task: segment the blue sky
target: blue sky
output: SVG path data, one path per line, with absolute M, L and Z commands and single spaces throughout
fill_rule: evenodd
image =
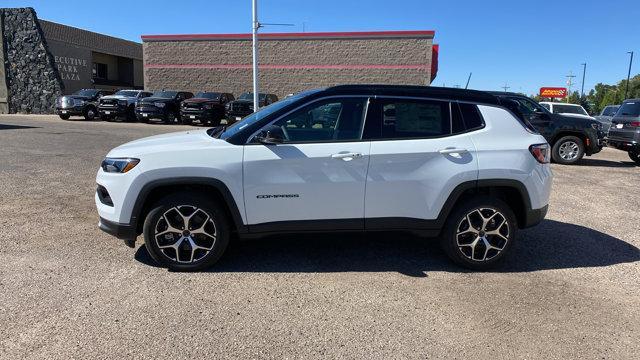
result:
M 536 94 L 540 86 L 565 86 L 567 74 L 571 71 L 576 75 L 574 89 L 580 89 L 583 62 L 588 63 L 585 92 L 599 82 L 612 83 L 626 77 L 629 58 L 627 51 L 636 52 L 632 74 L 640 73 L 640 2 L 636 0 L 499 1 L 371 0 L 260 0 L 260 22 L 293 23 L 295 27 L 269 27 L 264 32 L 302 31 L 303 22 L 307 31 L 418 30 L 436 30 L 436 43 L 440 44 L 440 63 L 438 76 L 433 84 L 439 86 L 464 85 L 469 72 L 473 72 L 470 88 L 497 90 L 506 83 L 514 91 Z M 142 34 L 223 33 L 250 32 L 251 8 L 250 0 L 100 1 L 53 0 L 30 1 L 2 0 L 1 7 L 33 6 L 41 18 L 139 42 Z

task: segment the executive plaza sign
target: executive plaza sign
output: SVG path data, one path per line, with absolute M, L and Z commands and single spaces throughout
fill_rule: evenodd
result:
M 540 97 L 551 98 L 566 98 L 568 93 L 567 88 L 557 87 L 544 87 L 540 88 Z

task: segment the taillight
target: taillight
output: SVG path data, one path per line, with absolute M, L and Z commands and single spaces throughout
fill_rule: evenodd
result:
M 531 153 L 534 157 L 539 163 L 544 164 L 550 163 L 550 148 L 549 144 L 536 144 L 530 146 L 529 149 Z
M 629 126 L 634 127 L 640 127 L 640 121 L 633 121 L 629 123 Z

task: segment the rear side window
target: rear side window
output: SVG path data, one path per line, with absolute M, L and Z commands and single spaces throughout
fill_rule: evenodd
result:
M 463 119 L 465 126 L 467 130 L 473 130 L 484 127 L 484 122 L 482 117 L 477 106 L 473 104 L 459 103 L 459 107 L 462 114 Z
M 387 99 L 381 99 L 374 102 L 375 108 L 368 120 L 367 128 L 365 132 L 368 138 L 377 139 L 400 139 L 423 138 L 446 136 L 451 134 L 451 120 L 448 102 L 425 100 Z

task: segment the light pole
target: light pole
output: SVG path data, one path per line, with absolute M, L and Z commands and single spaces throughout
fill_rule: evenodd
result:
M 583 66 L 582 87 L 581 85 L 581 98 L 585 97 L 584 96 L 584 85 L 586 72 L 586 68 L 587 64 L 585 63 L 580 64 Z
M 252 0 L 252 50 L 253 72 L 253 94 L 254 112 L 258 111 L 259 107 L 258 72 L 258 44 L 257 33 L 260 26 L 258 21 L 257 10 L 257 0 Z
M 629 84 L 631 71 L 633 59 L 634 52 L 632 51 L 626 53 L 630 54 L 630 60 L 629 64 L 628 75 L 626 84 L 625 95 L 624 99 L 626 100 L 628 95 Z

